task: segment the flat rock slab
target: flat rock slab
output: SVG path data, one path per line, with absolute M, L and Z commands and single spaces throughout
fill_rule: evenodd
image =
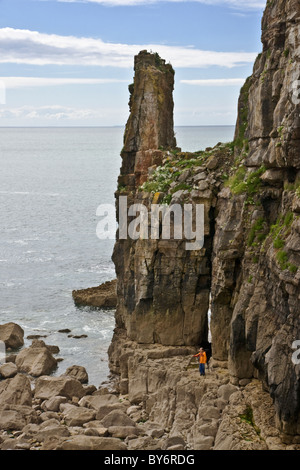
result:
M 127 450 L 127 446 L 119 439 L 115 438 L 101 437 L 81 435 L 77 435 L 69 438 L 63 439 L 51 439 L 42 446 L 42 450 L 83 450 L 87 451 L 98 450 Z

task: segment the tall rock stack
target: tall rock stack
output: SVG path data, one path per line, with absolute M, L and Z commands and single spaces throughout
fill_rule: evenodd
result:
M 134 83 L 129 86 L 130 96 L 129 106 L 130 114 L 126 127 L 124 137 L 124 146 L 121 153 L 122 161 L 121 173 L 119 179 L 119 187 L 124 187 L 131 190 L 142 184 L 148 178 L 148 168 L 156 164 L 160 164 L 162 159 L 162 149 L 175 148 L 176 144 L 173 122 L 173 110 L 174 106 L 172 93 L 174 88 L 174 71 L 171 65 L 166 63 L 157 53 L 153 54 L 142 50 L 135 58 L 134 70 L 135 72 Z
M 210 267 L 207 263 L 207 253 L 205 249 L 200 253 L 185 250 L 185 240 L 140 239 L 132 240 L 128 235 L 127 239 L 117 239 L 113 255 L 118 281 L 118 303 L 116 315 L 116 332 L 112 344 L 120 344 L 118 335 L 122 333 L 127 337 L 139 343 L 157 343 L 167 345 L 184 345 L 197 344 L 208 337 L 207 314 L 209 302 Z M 170 150 L 176 148 L 173 125 L 173 104 L 174 72 L 171 66 L 167 64 L 158 55 L 142 51 L 135 59 L 135 71 L 134 84 L 129 87 L 131 93 L 129 105 L 131 113 L 126 126 L 122 155 L 122 165 L 116 197 L 117 217 L 120 223 L 119 205 L 120 197 L 127 196 L 127 206 L 140 203 L 146 206 L 150 214 L 150 205 L 161 202 L 161 195 L 158 191 L 154 195 L 141 187 L 151 172 L 160 167 L 164 158 L 171 158 Z M 211 245 L 210 236 L 207 243 Z M 211 208 L 208 203 L 207 212 Z M 209 225 L 207 229 L 209 235 Z

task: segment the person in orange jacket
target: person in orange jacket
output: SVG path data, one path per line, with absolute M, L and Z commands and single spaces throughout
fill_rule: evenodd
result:
M 204 376 L 205 374 L 205 365 L 207 361 L 207 358 L 206 353 L 202 347 L 201 347 L 198 354 L 197 354 L 192 357 L 198 357 L 199 359 L 199 368 L 200 376 Z

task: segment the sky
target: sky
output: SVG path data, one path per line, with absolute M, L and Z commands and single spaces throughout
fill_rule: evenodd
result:
M 129 116 L 128 102 L 129 98 L 128 85 L 133 82 L 133 71 L 134 57 L 141 49 L 155 52 L 172 65 L 175 71 L 174 108 L 174 122 L 176 126 L 219 125 L 235 125 L 239 92 L 246 78 L 251 75 L 255 58 L 261 50 L 261 20 L 266 0 L 0 0 L 0 126 L 124 126 Z

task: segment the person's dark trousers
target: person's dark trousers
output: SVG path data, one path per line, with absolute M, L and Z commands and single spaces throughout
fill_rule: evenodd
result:
M 205 375 L 205 364 L 200 363 L 199 365 L 199 369 L 200 375 Z

